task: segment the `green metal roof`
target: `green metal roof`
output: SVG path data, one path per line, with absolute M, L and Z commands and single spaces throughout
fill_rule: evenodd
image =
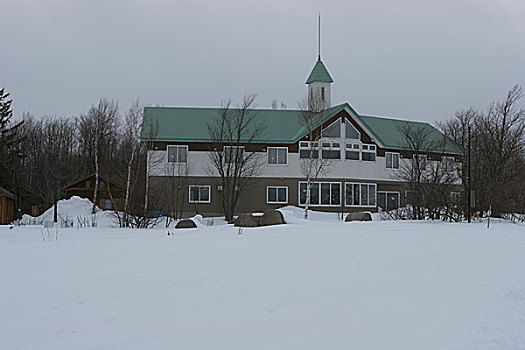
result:
M 142 141 L 149 140 L 173 142 L 211 142 L 207 125 L 213 123 L 219 116 L 220 108 L 157 107 L 156 107 L 144 107 L 143 126 L 141 136 Z M 408 124 L 428 130 L 431 138 L 437 143 L 443 141 L 444 135 L 438 130 L 427 123 L 360 115 L 347 103 L 328 108 L 323 122 L 336 115 L 343 110 L 347 109 L 362 125 L 382 147 L 392 149 L 408 149 L 402 130 L 403 126 Z M 300 123 L 299 117 L 301 112 L 297 110 L 256 109 L 254 112 L 265 128 L 256 142 L 261 143 L 295 143 L 309 133 L 307 128 Z M 462 154 L 461 149 L 451 139 L 446 139 L 445 153 Z M 434 149 L 430 151 L 441 152 L 444 149 Z M 157 132 L 149 132 L 155 128 Z M 149 127 L 155 125 L 153 129 Z
M 407 143 L 406 137 L 403 131 L 409 126 L 417 132 L 428 133 L 428 143 L 431 145 L 429 151 L 440 153 L 442 152 L 461 155 L 463 152 L 455 142 L 448 138 L 437 129 L 428 123 L 422 122 L 410 121 L 371 116 L 357 115 L 359 120 L 370 132 L 378 142 L 382 144 L 384 148 L 391 149 L 405 150 L 410 149 Z
M 221 108 L 152 107 L 144 107 L 143 126 L 141 136 L 142 140 L 170 141 L 193 142 L 211 142 L 207 125 L 213 123 L 219 116 Z M 300 110 L 255 109 L 254 112 L 265 128 L 256 142 L 261 143 L 294 143 L 303 137 L 308 133 L 307 128 L 299 123 Z M 340 105 L 328 109 L 325 115 L 325 121 L 344 109 L 346 105 Z M 157 129 L 156 133 L 148 131 Z M 152 125 L 156 127 L 150 129 Z
M 334 82 L 330 75 L 322 61 L 319 59 L 316 63 L 311 72 L 306 82 L 306 84 L 308 84 L 312 82 L 326 82 L 330 83 Z

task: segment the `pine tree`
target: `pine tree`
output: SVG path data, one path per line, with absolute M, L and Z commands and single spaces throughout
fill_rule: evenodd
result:
M 13 186 L 13 165 L 14 157 L 19 155 L 12 152 L 18 153 L 12 147 L 17 141 L 17 130 L 23 122 L 12 125 L 12 118 L 13 114 L 11 105 L 13 100 L 9 98 L 10 94 L 5 91 L 5 87 L 0 90 L 0 159 L 2 160 L 0 163 L 0 187 L 8 187 Z

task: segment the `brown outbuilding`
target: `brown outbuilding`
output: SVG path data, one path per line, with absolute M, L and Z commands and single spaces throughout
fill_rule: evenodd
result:
M 101 209 L 112 210 L 122 210 L 125 196 L 125 187 L 108 178 L 99 175 L 99 184 L 97 194 L 97 204 Z M 74 196 L 78 196 L 82 198 L 86 198 L 94 202 L 94 195 L 96 182 L 96 178 L 95 174 L 91 174 L 75 181 L 64 188 L 65 194 L 65 198 L 69 199 Z
M 8 224 L 13 221 L 14 217 L 15 200 L 14 195 L 10 192 L 0 187 L 0 224 L 3 225 Z

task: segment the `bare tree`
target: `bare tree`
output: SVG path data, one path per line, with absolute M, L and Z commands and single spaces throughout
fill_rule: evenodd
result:
M 119 117 L 118 110 L 118 103 L 102 98 L 97 105 L 92 106 L 87 114 L 80 117 L 79 126 L 83 140 L 84 146 L 93 157 L 95 174 L 94 200 L 93 204 L 92 213 L 95 216 L 98 197 L 99 180 L 101 167 L 101 163 L 109 165 L 112 154 L 118 143 L 117 133 Z
M 167 207 L 170 208 L 169 214 L 173 219 L 177 220 L 182 218 L 184 207 L 187 199 L 186 192 L 187 194 L 188 178 L 191 172 L 191 165 L 189 156 L 186 163 L 169 163 L 165 166 L 170 180 L 169 183 L 169 191 L 170 195 L 168 200 Z M 166 219 L 166 225 L 169 226 L 171 220 Z
M 242 192 L 246 190 L 252 178 L 259 173 L 263 164 L 263 158 L 256 152 L 257 148 L 255 144 L 260 137 L 265 127 L 257 117 L 257 113 L 254 110 L 255 94 L 250 94 L 243 97 L 241 104 L 238 108 L 231 108 L 232 100 L 224 101 L 216 120 L 208 124 L 208 131 L 213 144 L 213 150 L 208 154 L 212 165 L 208 170 L 210 176 L 219 176 L 219 185 L 223 187 L 220 196 L 225 219 L 230 222 L 233 220 L 237 203 Z
M 133 166 L 136 161 L 141 146 L 140 141 L 140 127 L 143 116 L 143 107 L 137 99 L 130 108 L 126 114 L 123 140 L 122 147 L 124 150 L 124 155 L 126 162 L 126 191 L 123 210 L 123 215 L 122 226 L 129 227 L 130 200 L 132 195 L 133 185 L 133 179 L 137 180 L 137 173 L 134 177 L 133 171 L 135 167 Z
M 459 171 L 454 158 L 446 156 L 446 149 L 451 141 L 445 136 L 437 140 L 433 134 L 433 129 L 426 124 L 416 125 L 406 122 L 399 128 L 399 132 L 403 135 L 407 148 L 403 155 L 409 158 L 401 162 L 399 171 L 395 174 L 398 179 L 406 183 L 409 193 L 409 199 L 412 206 L 412 214 L 414 219 L 423 219 L 427 213 L 432 218 L 440 218 L 443 209 L 446 213 L 452 205 L 451 199 L 451 193 L 459 184 Z
M 523 96 L 523 89 L 518 85 L 510 89 L 502 101 L 490 103 L 486 112 L 482 112 L 472 109 L 464 110 L 457 112 L 454 118 L 445 122 L 440 125 L 443 132 L 461 146 L 465 155 L 461 173 L 464 187 L 463 193 L 467 193 L 467 186 L 475 191 L 475 203 L 477 209 L 487 209 L 491 204 L 494 214 L 511 211 L 520 206 L 520 179 L 524 178 L 523 170 L 525 139 L 525 109 L 518 107 Z M 471 157 L 471 175 L 469 179 L 467 170 L 469 153 Z
M 324 174 L 329 169 L 332 164 L 332 160 L 322 157 L 319 141 L 322 135 L 320 128 L 326 118 L 326 101 L 324 101 L 319 93 L 313 92 L 309 99 L 304 99 L 299 104 L 299 124 L 304 126 L 308 130 L 309 149 L 306 157 L 301 156 L 301 171 L 306 180 L 306 197 L 304 218 L 308 219 L 309 208 L 311 200 L 311 190 L 313 185 L 320 175 Z

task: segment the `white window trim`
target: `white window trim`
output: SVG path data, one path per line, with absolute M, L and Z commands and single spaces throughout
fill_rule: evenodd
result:
M 344 205 L 346 206 L 344 207 L 352 207 L 369 208 L 373 208 L 377 207 L 377 183 L 369 183 L 349 182 L 345 182 L 344 184 L 345 198 L 344 196 L 345 201 Z M 361 185 L 374 185 L 375 187 L 375 205 L 361 205 L 363 204 L 355 205 L 354 204 L 348 205 L 346 203 L 346 185 L 351 183 L 352 187 L 352 193 L 353 191 L 353 185 L 359 185 L 361 188 Z M 360 194 L 360 203 L 361 201 L 361 192 Z M 353 192 L 352 194 L 352 201 L 353 199 Z
M 267 186 L 266 189 L 266 203 L 269 204 L 288 204 L 288 186 Z M 287 189 L 286 190 L 286 200 L 285 202 L 275 201 L 270 201 L 268 197 L 268 192 L 270 188 L 274 188 L 278 191 L 278 189 L 283 188 Z M 277 194 L 276 192 L 276 197 L 278 197 L 278 193 Z
M 351 161 L 361 161 L 361 143 L 359 142 L 345 142 L 345 147 L 344 152 L 345 150 L 344 160 Z M 346 151 L 350 151 L 357 152 L 359 155 L 359 159 L 350 159 L 346 158 Z M 359 147 L 358 149 L 354 149 L 353 146 L 354 145 L 358 145 Z M 347 148 L 347 145 L 351 145 L 352 146 L 351 148 Z
M 385 152 L 385 169 L 390 170 L 399 170 L 401 161 L 401 157 L 399 152 Z M 393 157 L 396 153 L 398 156 L 398 166 L 397 168 L 393 167 L 394 163 L 393 161 Z M 392 167 L 389 168 L 387 165 L 387 157 L 390 155 L 392 158 Z
M 226 164 L 226 149 L 237 149 L 242 150 L 243 156 L 245 152 L 245 146 L 224 146 L 223 149 L 223 160 Z
M 429 162 L 428 156 L 427 154 L 417 153 L 418 154 L 413 154 L 413 164 L 418 166 L 419 168 L 422 164 L 421 170 L 427 170 L 427 169 Z M 425 157 L 424 158 L 424 162 L 425 163 L 421 164 L 421 161 L 416 161 L 416 157 L 419 158 Z
M 451 156 L 442 156 L 442 161 L 441 159 L 442 164 L 443 164 L 447 165 L 446 160 L 448 159 L 449 161 L 448 166 L 452 167 L 450 168 L 446 168 L 447 171 L 451 171 L 451 172 L 455 170 L 455 157 Z
M 363 160 L 363 153 L 367 153 L 374 154 L 374 162 L 377 161 L 377 145 L 373 144 L 362 143 L 361 146 L 361 161 L 366 162 L 371 162 L 373 161 L 367 160 Z M 370 149 L 366 150 L 365 151 L 363 146 L 372 146 L 374 147 L 374 151 L 370 151 Z
M 344 138 L 348 140 L 356 140 L 360 141 L 361 139 L 361 132 L 350 122 L 349 118 L 345 118 L 345 123 L 344 134 L 345 132 Z M 349 123 L 355 130 L 358 134 L 359 135 L 358 139 L 352 138 L 347 137 L 346 132 L 346 123 Z
M 338 117 L 335 121 L 330 124 L 325 128 L 321 128 L 321 138 L 326 139 L 340 139 L 343 131 L 342 132 L 343 127 L 342 126 L 341 119 L 339 118 Z M 322 132 L 329 128 L 333 125 L 337 124 L 335 123 L 339 123 L 339 136 L 324 136 Z
M 398 199 L 397 208 L 400 208 L 400 204 L 401 194 L 399 191 L 377 191 L 376 189 L 376 204 L 379 209 L 378 197 L 380 193 L 385 193 L 385 198 L 387 198 L 389 193 L 394 193 L 398 195 Z M 385 208 L 384 210 L 386 210 Z M 387 202 L 388 204 L 388 201 Z
M 189 147 L 186 145 L 168 145 L 166 151 L 166 157 L 167 163 L 174 164 L 187 164 L 187 162 L 189 154 Z M 169 149 L 172 148 L 185 148 L 186 150 L 186 162 L 179 162 L 178 159 L 178 151 L 177 154 L 177 161 L 175 162 L 170 162 L 169 159 Z
M 324 139 L 326 140 L 320 141 L 320 155 L 321 159 L 336 160 L 341 160 L 341 156 L 342 150 L 340 141 L 333 141 L 329 139 Z M 323 155 L 323 151 L 339 151 L 339 158 L 324 158 Z M 324 143 L 329 143 L 329 146 L 324 146 Z M 334 146 L 334 144 L 336 144 L 339 146 Z
M 314 204 L 310 203 L 309 206 L 312 207 L 341 207 L 342 195 L 342 183 L 340 182 L 317 181 L 311 183 L 313 184 L 319 184 L 319 204 Z M 331 190 L 331 185 L 334 184 L 339 184 L 339 200 L 340 204 L 321 204 L 321 184 L 323 183 L 327 184 L 326 183 L 330 184 L 330 192 Z M 300 188 L 303 183 L 307 184 L 307 182 L 305 181 L 299 181 L 298 186 L 298 206 L 303 207 L 307 204 L 301 204 L 300 202 L 301 190 Z
M 287 166 L 288 164 L 288 158 L 289 156 L 288 151 L 288 147 L 267 147 L 267 165 L 272 166 Z M 285 149 L 286 151 L 286 162 L 285 164 L 281 164 L 277 163 L 273 164 L 269 163 L 269 150 L 272 149 L 277 149 L 277 150 L 281 149 Z M 277 158 L 278 160 L 278 156 L 277 154 Z
M 189 203 L 211 203 L 211 185 L 189 185 L 188 190 L 188 197 Z M 209 192 L 209 196 L 208 201 L 203 201 L 199 200 L 197 201 L 191 200 L 191 188 L 194 187 L 199 187 L 199 188 L 203 187 L 207 187 Z M 199 191 L 200 193 L 200 188 Z
M 310 150 L 314 151 L 318 151 L 318 157 L 313 159 L 319 159 L 320 155 L 321 157 L 321 152 L 320 141 L 299 141 L 299 159 L 310 159 L 308 158 L 301 158 L 301 150 L 306 151 L 310 151 Z M 301 143 L 304 143 L 308 146 L 301 146 Z

